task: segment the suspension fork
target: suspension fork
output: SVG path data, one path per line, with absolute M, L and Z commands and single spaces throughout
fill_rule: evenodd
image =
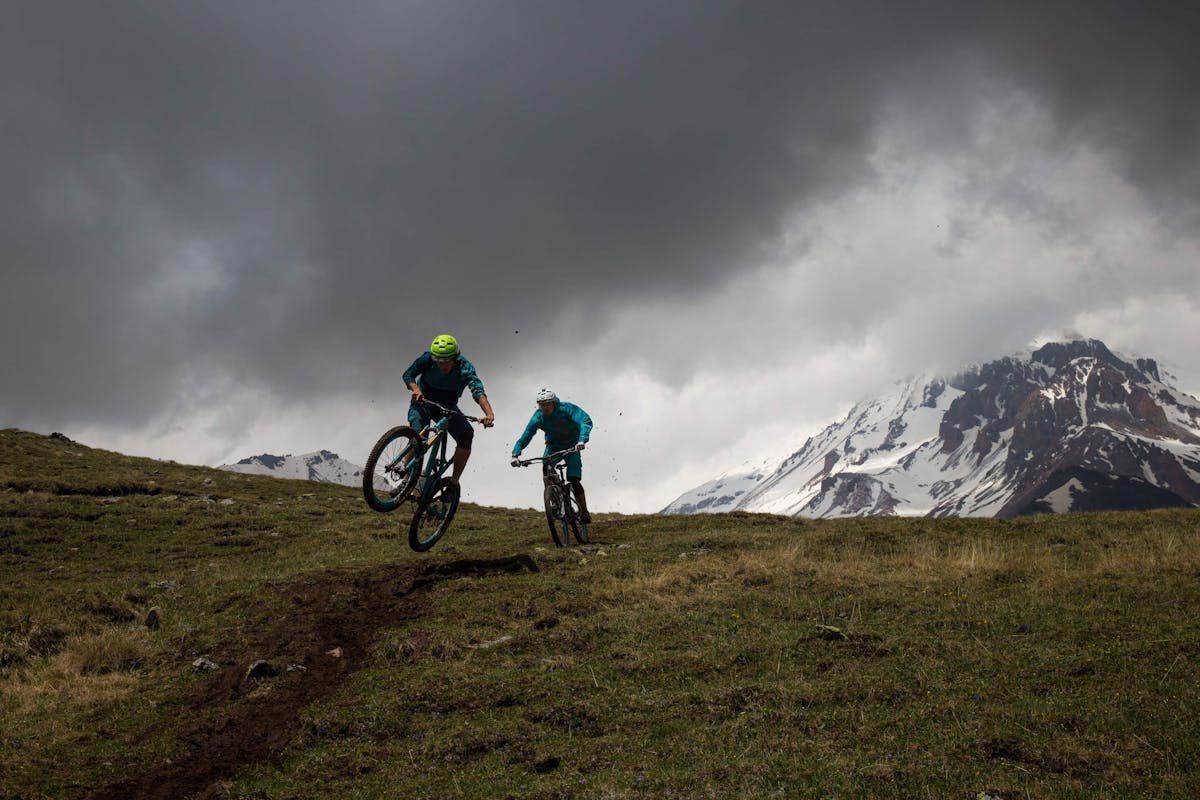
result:
M 435 478 L 439 478 L 448 463 L 446 459 L 447 441 L 447 431 L 443 428 L 437 429 L 432 439 L 422 438 L 427 451 L 427 458 L 423 474 L 425 478 L 421 494 L 423 503 L 430 500 L 436 487 Z
M 559 511 L 562 519 L 564 523 L 568 521 L 570 517 L 571 503 L 570 494 L 571 490 L 569 485 L 558 471 L 554 469 L 547 477 L 547 483 L 558 488 L 560 506 Z

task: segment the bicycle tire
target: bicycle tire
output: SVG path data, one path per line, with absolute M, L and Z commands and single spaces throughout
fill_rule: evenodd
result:
M 556 546 L 564 547 L 563 534 L 561 525 L 562 515 L 562 490 L 557 484 L 549 484 L 544 491 L 544 501 L 546 517 L 552 538 Z
M 363 470 L 363 493 L 368 506 L 374 510 L 383 513 L 394 511 L 411 495 L 420 475 L 422 449 L 418 432 L 408 426 L 396 426 L 383 435 L 371 450 Z M 388 466 L 397 462 L 409 449 L 416 454 L 405 469 L 389 471 Z
M 415 552 L 424 552 L 430 549 L 449 528 L 458 506 L 461 494 L 460 487 L 448 478 L 442 478 L 433 496 L 427 503 L 418 503 L 409 530 L 409 545 Z M 433 532 L 422 538 L 423 529 L 428 530 L 428 525 L 435 525 Z

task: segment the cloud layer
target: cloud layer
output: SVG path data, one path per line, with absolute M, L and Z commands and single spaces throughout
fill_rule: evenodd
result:
M 92 435 L 104 446 L 210 464 L 256 452 L 329 448 L 360 461 L 375 435 L 404 412 L 398 374 L 437 332 L 454 331 L 481 371 L 504 429 L 475 467 L 477 499 L 501 504 L 528 487 L 496 467 L 530 411 L 529 395 L 548 382 L 604 420 L 594 460 L 600 498 L 623 510 L 647 510 L 767 443 L 814 426 L 902 374 L 994 357 L 1069 328 L 1176 362 L 1180 374 L 1200 376 L 1192 342 L 1200 331 L 1196 225 L 1200 208 L 1200 56 L 1191 39 L 1196 13 L 1182 4 L 1006 3 L 560 3 L 522 2 L 180 3 L 15 3 L 0 30 L 0 254 L 3 272 L 0 424 Z

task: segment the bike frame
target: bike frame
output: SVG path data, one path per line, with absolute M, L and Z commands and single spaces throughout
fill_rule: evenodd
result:
M 422 440 L 428 443 L 431 431 L 436 438 L 432 446 L 426 444 L 428 455 L 423 473 L 424 479 L 419 502 L 427 503 L 432 496 L 439 481 L 451 462 L 446 458 L 447 442 L 446 424 L 448 417 L 431 424 L 421 431 Z
M 566 466 L 565 459 L 560 457 L 550 464 L 550 469 L 543 473 L 544 485 L 557 485 L 565 491 L 569 490 L 569 486 L 566 475 Z
M 440 480 L 451 464 L 450 460 L 446 457 L 449 423 L 452 414 L 461 413 L 429 400 L 422 400 L 423 403 L 443 412 L 442 418 L 436 421 L 432 421 L 418 433 L 428 454 L 424 474 L 424 480 L 418 501 L 421 505 L 428 503 L 435 493 Z M 480 422 L 477 418 L 464 415 L 470 422 Z
M 448 439 L 452 426 L 459 424 L 457 417 L 489 427 L 484 420 L 464 414 L 455 407 L 449 407 L 420 397 L 416 402 L 440 413 L 440 418 L 435 420 L 429 415 L 427 423 L 417 430 L 407 425 L 397 426 L 387 431 L 372 448 L 363 472 L 363 495 L 369 507 L 381 513 L 395 512 L 408 499 L 414 502 L 413 516 L 409 528 L 409 545 L 417 552 L 426 552 L 445 534 L 453 519 L 461 498 L 461 490 L 457 483 L 444 475 L 455 461 L 447 457 Z

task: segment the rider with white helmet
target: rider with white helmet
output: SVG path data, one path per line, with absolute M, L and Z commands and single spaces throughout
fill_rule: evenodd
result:
M 529 444 L 538 429 L 544 432 L 546 454 L 576 447 L 582 449 L 589 439 L 593 424 L 588 414 L 579 406 L 562 400 L 550 389 L 542 388 L 535 397 L 537 408 L 522 434 L 514 445 L 512 453 L 514 467 L 523 449 Z M 582 472 L 582 459 L 576 451 L 566 456 L 567 476 L 581 511 L 581 520 L 587 524 L 591 521 L 581 480 Z

